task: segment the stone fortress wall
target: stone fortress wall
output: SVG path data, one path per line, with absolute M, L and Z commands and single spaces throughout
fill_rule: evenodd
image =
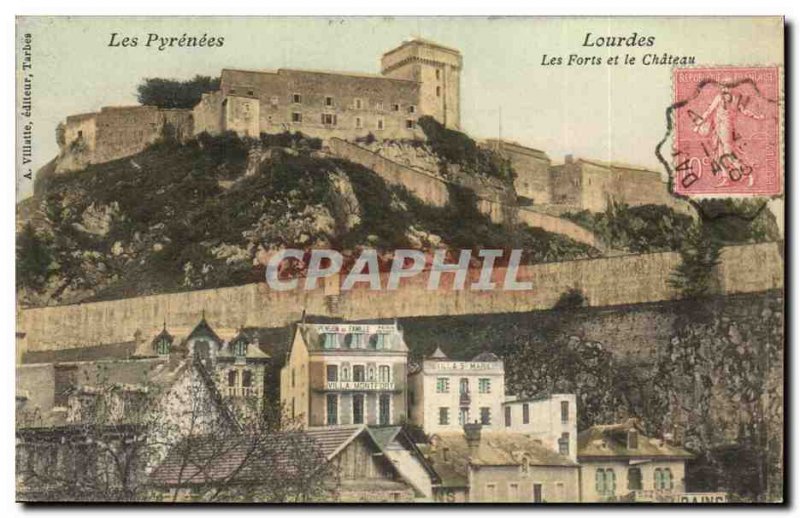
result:
M 510 313 L 549 309 L 570 289 L 580 289 L 589 305 L 595 307 L 654 302 L 673 299 L 677 295 L 668 283 L 670 274 L 680 261 L 678 253 L 670 252 L 530 265 L 520 268 L 518 279 L 534 283 L 532 291 L 457 291 L 449 289 L 452 275 L 443 275 L 440 290 L 432 293 L 426 289 L 427 274 L 405 280 L 398 291 L 372 291 L 360 283 L 353 290 L 339 293 L 338 284 L 329 282 L 317 290 L 275 292 L 262 283 L 227 288 L 148 296 L 129 299 L 61 306 L 19 309 L 17 333 L 23 333 L 26 351 L 59 350 L 130 342 L 136 333 L 156 333 L 165 320 L 170 327 L 192 327 L 202 313 L 217 327 L 280 327 L 299 320 L 303 313 L 339 317 L 349 320 L 422 316 Z M 716 271 L 719 291 L 724 294 L 751 293 L 784 288 L 783 242 L 727 247 L 723 249 L 721 262 Z M 506 270 L 497 268 L 494 278 L 502 283 Z M 475 279 L 480 272 L 470 272 Z
M 102 163 L 133 155 L 142 151 L 149 145 L 168 133 L 183 142 L 194 136 L 194 128 L 192 111 L 187 109 L 163 109 L 152 106 L 127 106 L 125 107 L 104 107 L 98 112 L 82 114 L 68 117 L 63 125 L 59 139 L 60 155 L 56 167 L 56 173 L 82 169 L 92 164 Z
M 404 187 L 424 202 L 431 205 L 441 207 L 445 206 L 449 200 L 451 186 L 468 186 L 477 196 L 477 209 L 496 223 L 521 223 L 565 236 L 598 249 L 603 249 L 604 245 L 592 232 L 568 220 L 515 206 L 501 186 L 491 179 L 478 180 L 463 174 L 456 174 L 453 181 L 446 180 L 434 172 L 398 163 L 361 146 L 335 138 L 329 141 L 328 150 L 333 155 L 362 165 L 372 170 L 391 185 Z
M 496 151 L 510 160 L 517 176 L 514 185 L 517 195 L 531 201 L 531 210 L 556 214 L 572 211 L 587 210 L 591 212 L 604 212 L 612 200 L 634 206 L 649 204 L 665 205 L 679 212 L 690 215 L 694 214 L 689 204 L 671 195 L 667 184 L 663 181 L 661 173 L 634 166 L 583 159 L 575 159 L 570 155 L 566 156 L 563 164 L 553 165 L 547 153 L 514 142 L 488 138 L 481 144 Z
M 222 69 L 219 91 L 206 93 L 192 110 L 166 110 L 151 106 L 105 107 L 98 112 L 67 117 L 59 138 L 61 150 L 55 173 L 69 171 L 135 154 L 159 138 L 168 126 L 181 141 L 203 132 L 214 134 L 232 130 L 241 136 L 257 137 L 261 133 L 300 132 L 326 140 L 340 139 L 352 142 L 372 134 L 379 141 L 425 140 L 424 133 L 416 126 L 419 116 L 430 115 L 453 130 L 460 127 L 460 73 L 463 67 L 462 57 L 458 50 L 420 39 L 411 39 L 382 55 L 380 75 L 284 69 L 265 71 Z M 483 142 L 510 159 L 517 174 L 512 195 L 488 185 L 477 185 L 474 178 L 464 174 L 455 180 L 479 193 L 483 210 L 497 220 L 510 217 L 497 204 L 516 205 L 515 195 L 532 202 L 522 220 L 550 230 L 566 226 L 559 220 L 546 217 L 577 210 L 604 211 L 611 199 L 632 205 L 659 203 L 691 214 L 691 207 L 671 196 L 659 173 L 634 167 L 566 157 L 564 164 L 553 166 L 546 153 L 512 142 L 494 139 Z

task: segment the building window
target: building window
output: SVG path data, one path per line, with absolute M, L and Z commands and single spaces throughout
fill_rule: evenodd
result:
M 157 344 L 157 350 L 158 354 L 163 356 L 165 355 L 169 355 L 170 351 L 170 341 L 166 338 L 161 338 Z
M 436 383 L 436 393 L 449 393 L 449 378 L 441 377 L 442 378 L 437 378 Z
M 364 424 L 364 394 L 354 394 L 352 398 L 353 424 Z
M 295 123 L 301 123 L 302 121 L 302 113 L 297 112 L 293 112 L 292 115 L 292 122 Z
M 616 493 L 616 479 L 614 469 L 603 469 L 601 468 L 596 470 L 596 493 L 599 495 L 612 495 Z
M 638 432 L 634 431 L 629 431 L 628 434 L 627 439 L 628 445 L 628 449 L 637 449 L 638 447 Z
M 337 123 L 337 119 L 336 114 L 325 113 L 321 115 L 322 124 L 323 123 L 324 125 L 335 126 Z
M 334 394 L 326 394 L 327 420 L 327 425 L 338 425 L 338 395 Z
M 673 477 L 670 468 L 656 468 L 654 472 L 654 488 L 657 490 L 669 490 L 673 489 Z
M 379 397 L 379 425 L 386 425 L 390 424 L 390 395 L 386 394 L 381 394 Z
M 445 407 L 440 407 L 439 410 L 439 425 L 449 425 L 449 408 Z
M 642 490 L 642 476 L 640 468 L 635 467 L 630 469 L 629 467 L 627 476 L 628 482 L 628 490 Z
M 508 500 L 511 502 L 515 502 L 519 500 L 519 487 L 517 483 L 510 483 L 509 486 L 508 496 Z
M 295 371 L 296 370 L 292 369 L 291 374 L 291 387 L 294 388 L 295 386 L 295 377 L 296 379 Z
M 561 419 L 562 423 L 568 423 L 569 421 L 569 402 L 567 401 L 562 401 L 560 407 L 561 405 Z
M 413 129 L 415 126 L 415 122 L 413 119 L 410 119 L 406 120 L 406 128 L 409 129 Z
M 362 119 L 361 117 L 356 117 L 355 121 L 355 125 L 357 129 L 363 128 L 363 124 Z
M 530 420 L 530 416 L 529 405 L 528 403 L 524 403 L 522 406 L 522 420 L 523 424 L 529 424 Z
M 489 407 L 481 407 L 480 410 L 480 420 L 482 425 L 490 425 L 491 423 L 491 412 Z
M 491 380 L 488 378 L 480 378 L 479 381 L 479 393 L 486 394 L 490 393 L 491 387 Z
M 377 123 L 377 129 L 379 130 L 383 130 L 384 128 L 384 119 L 382 118 L 378 118 Z
M 510 406 L 505 406 L 504 410 L 505 424 L 506 427 L 510 427 L 512 423 L 512 419 L 511 414 L 512 414 L 512 410 Z
M 365 382 L 365 365 L 353 365 L 353 382 Z
M 385 383 L 386 383 L 390 382 L 391 378 L 391 371 L 389 366 L 379 366 L 379 381 Z
M 278 106 L 279 102 L 279 100 L 278 96 L 272 96 L 270 99 L 270 104 L 273 106 Z
M 326 349 L 333 349 L 339 347 L 338 335 L 333 333 L 327 333 L 323 335 L 323 347 Z
M 369 336 L 368 343 L 369 349 L 379 350 L 384 349 L 386 344 L 385 335 L 383 334 L 373 334 Z
M 238 372 L 235 370 L 230 370 L 228 373 L 228 386 L 230 387 L 234 387 L 238 385 Z
M 470 392 L 469 389 L 469 382 L 468 378 L 463 378 L 460 380 L 459 387 L 459 393 L 462 394 L 467 394 Z
M 252 372 L 249 370 L 244 370 L 242 373 L 242 386 L 245 387 L 251 387 L 252 385 Z
M 408 113 L 412 114 L 416 113 L 416 106 L 412 105 L 411 104 L 408 108 Z
M 533 484 L 533 502 L 536 503 L 540 503 L 544 502 L 543 495 L 543 488 L 542 484 Z
M 441 70 L 437 69 L 435 71 L 435 77 L 438 81 L 440 78 L 440 71 Z
M 328 107 L 333 107 L 334 105 L 334 98 L 331 96 L 326 96 L 325 99 L 325 106 Z
M 327 382 L 334 382 L 338 381 L 338 365 L 327 365 L 326 368 Z
M 245 340 L 240 340 L 235 342 L 233 347 L 234 351 L 234 355 L 237 357 L 245 357 L 247 353 L 247 344 Z
M 401 111 L 400 110 L 400 105 L 395 103 L 396 104 L 392 104 L 392 111 L 397 112 Z
M 459 409 L 459 425 L 462 426 L 465 424 L 469 423 L 469 408 L 463 407 Z
M 558 441 L 559 454 L 563 455 L 569 455 L 569 433 L 564 432 Z
M 377 102 L 375 106 L 376 111 L 382 112 L 384 110 L 384 106 L 383 102 Z
M 441 88 L 442 87 L 438 86 L 436 88 L 436 97 L 441 97 Z
M 522 460 L 521 469 L 522 473 L 527 475 L 530 471 L 530 460 L 527 456 L 524 456 Z
M 370 366 L 368 369 L 368 373 L 367 380 L 371 382 L 375 381 L 375 370 L 374 366 Z
M 363 105 L 363 103 L 362 99 L 358 98 L 355 98 L 354 101 L 354 108 L 359 110 L 362 109 Z
M 301 94 L 297 93 L 294 93 L 292 96 L 292 102 L 296 104 L 300 104 L 302 101 L 302 99 Z

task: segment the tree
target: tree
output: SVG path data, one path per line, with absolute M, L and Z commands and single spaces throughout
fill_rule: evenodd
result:
M 182 108 L 186 109 L 193 108 L 200 100 L 203 93 L 219 90 L 220 84 L 220 78 L 207 76 L 196 75 L 193 79 L 184 81 L 159 78 L 146 78 L 137 88 L 137 96 L 140 104 L 155 106 L 162 108 Z
M 17 287 L 28 288 L 38 290 L 42 288 L 46 282 L 50 272 L 50 266 L 52 262 L 52 256 L 45 240 L 37 234 L 31 223 L 27 223 L 17 238 L 16 254 L 17 258 Z
M 712 294 L 715 287 L 714 268 L 719 264 L 721 247 L 719 243 L 712 235 L 703 223 L 699 222 L 690 227 L 683 245 L 679 251 L 681 262 L 674 270 L 669 280 L 669 284 L 678 291 L 685 298 L 696 298 Z

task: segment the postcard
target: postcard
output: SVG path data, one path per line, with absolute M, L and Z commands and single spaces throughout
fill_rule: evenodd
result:
M 785 119 L 784 20 L 780 17 L 20 17 L 16 21 L 17 202 L 16 207 L 16 500 L 23 502 L 352 504 L 778 504 L 785 501 L 784 384 L 784 261 Z

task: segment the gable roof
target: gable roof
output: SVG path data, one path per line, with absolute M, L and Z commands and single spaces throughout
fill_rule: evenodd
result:
M 157 486 L 185 486 L 224 482 L 233 480 L 237 483 L 256 483 L 263 482 L 271 476 L 285 476 L 298 473 L 298 468 L 295 455 L 304 455 L 320 446 L 308 434 L 291 432 L 277 432 L 272 434 L 260 436 L 244 435 L 234 435 L 222 438 L 209 436 L 197 436 L 184 439 L 171 449 L 164 460 L 155 468 L 150 477 L 150 482 Z M 307 459 L 313 461 L 313 455 Z M 324 460 L 320 452 L 320 461 Z
M 640 422 L 636 418 L 631 418 L 619 423 L 593 426 L 583 431 L 578 434 L 578 455 L 579 459 L 628 458 L 671 458 L 688 459 L 694 455 L 682 448 L 672 445 L 661 439 L 652 438 L 645 436 Z M 629 431 L 635 431 L 639 434 L 636 448 L 628 448 L 628 435 Z
M 386 449 L 401 433 L 400 426 L 372 428 L 363 425 L 309 428 L 302 431 L 278 432 L 260 437 L 236 435 L 225 441 L 203 437 L 185 439 L 171 449 L 164 461 L 151 474 L 151 483 L 158 486 L 187 486 L 229 481 L 233 478 L 237 484 L 257 483 L 272 474 L 293 475 L 297 469 L 295 455 L 301 450 L 307 452 L 316 449 L 320 457 L 320 467 L 323 459 L 329 462 L 360 436 L 373 443 L 381 453 L 386 454 Z M 409 480 L 390 460 L 388 464 L 409 485 L 417 489 L 413 480 Z

